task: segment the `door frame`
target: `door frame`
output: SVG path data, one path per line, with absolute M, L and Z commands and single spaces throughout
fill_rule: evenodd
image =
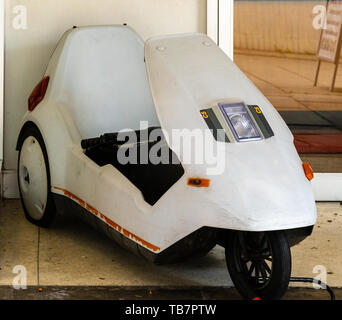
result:
M 5 33 L 4 35 L 5 29 L 5 1 L 0 1 L 0 173 L 2 170 L 3 158 L 3 154 L 4 132 L 4 121 L 3 123 L 4 115 L 4 45 Z
M 222 50 L 233 60 L 233 52 L 234 44 L 233 40 L 234 28 L 234 0 L 207 0 L 207 33 L 209 37 L 211 37 L 214 42 L 219 45 Z

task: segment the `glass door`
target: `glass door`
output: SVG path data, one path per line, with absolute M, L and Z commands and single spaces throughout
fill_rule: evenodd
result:
M 293 133 L 295 145 L 303 161 L 309 161 L 315 173 L 315 178 L 312 182 L 315 194 L 316 200 L 333 201 L 342 201 L 342 61 L 339 56 L 341 40 L 342 1 L 282 1 L 234 0 L 234 61 L 239 67 L 254 83 L 270 101 L 279 112 Z M 324 54 L 318 54 L 321 49 Z

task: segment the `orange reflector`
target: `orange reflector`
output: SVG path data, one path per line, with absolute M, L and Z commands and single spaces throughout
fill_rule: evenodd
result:
M 310 182 L 314 177 L 314 173 L 309 163 L 308 162 L 304 162 L 303 165 L 303 167 L 305 175 Z
M 210 179 L 193 178 L 189 178 L 187 184 L 187 185 L 197 187 L 209 187 L 210 183 Z
M 48 86 L 49 80 L 49 76 L 47 76 L 43 78 L 34 89 L 31 94 L 28 100 L 28 110 L 31 111 L 42 101 L 44 97 Z

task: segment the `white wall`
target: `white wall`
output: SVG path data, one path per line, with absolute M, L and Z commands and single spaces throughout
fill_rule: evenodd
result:
M 164 34 L 191 32 L 206 32 L 206 0 L 5 0 L 6 9 L 5 32 L 6 36 L 5 43 L 5 118 L 4 159 L 5 177 L 16 169 L 17 155 L 15 149 L 16 139 L 20 121 L 27 108 L 27 99 L 32 90 L 42 77 L 50 57 L 58 40 L 65 30 L 74 26 L 108 24 L 121 24 L 126 23 L 131 26 L 145 39 L 149 37 Z M 13 8 L 18 5 L 24 5 L 27 9 L 27 30 L 16 30 L 13 26 L 13 18 L 17 15 L 13 14 Z

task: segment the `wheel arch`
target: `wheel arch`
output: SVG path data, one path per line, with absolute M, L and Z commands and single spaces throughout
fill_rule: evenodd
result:
M 16 143 L 16 149 L 19 151 L 26 130 L 31 127 L 35 128 L 39 133 L 43 141 L 47 157 L 51 182 L 51 186 L 57 185 L 62 187 L 65 186 L 67 174 L 65 172 L 69 169 L 68 162 L 70 159 L 70 153 L 73 146 L 81 147 L 80 142 L 81 138 L 75 125 L 71 114 L 67 112 L 67 108 L 61 108 L 61 106 L 52 101 L 44 102 L 31 112 L 26 113 L 21 123 L 21 127 L 18 131 L 18 137 Z
M 16 145 L 16 150 L 19 151 L 24 139 L 24 135 L 26 130 L 31 127 L 35 128 L 38 132 L 39 133 L 42 140 L 43 144 L 41 147 L 43 152 L 46 159 L 46 166 L 48 177 L 50 183 L 51 185 L 51 165 L 47 148 L 45 140 L 41 130 L 40 129 L 38 125 L 34 122 L 30 120 L 27 120 L 23 125 L 18 136 L 18 137 Z M 19 155 L 18 157 L 18 162 L 19 160 Z M 19 170 L 19 168 L 16 169 Z
M 46 165 L 48 176 L 51 182 L 51 166 L 47 149 L 44 137 L 43 138 L 42 132 L 39 127 L 36 123 L 30 120 L 27 120 L 22 127 L 18 136 L 17 142 L 16 145 L 16 149 L 18 152 L 23 142 L 25 132 L 28 128 L 32 127 L 36 129 L 40 135 L 40 136 L 42 140 L 43 144 L 41 147 L 44 154 L 45 152 L 45 156 L 47 161 L 47 167 Z
M 23 125 L 19 133 L 17 140 L 16 146 L 16 150 L 19 151 L 20 146 L 21 146 L 25 130 L 26 130 L 30 127 L 34 127 L 39 131 L 41 136 L 42 136 L 41 130 L 40 129 L 37 124 L 30 120 L 27 120 Z

